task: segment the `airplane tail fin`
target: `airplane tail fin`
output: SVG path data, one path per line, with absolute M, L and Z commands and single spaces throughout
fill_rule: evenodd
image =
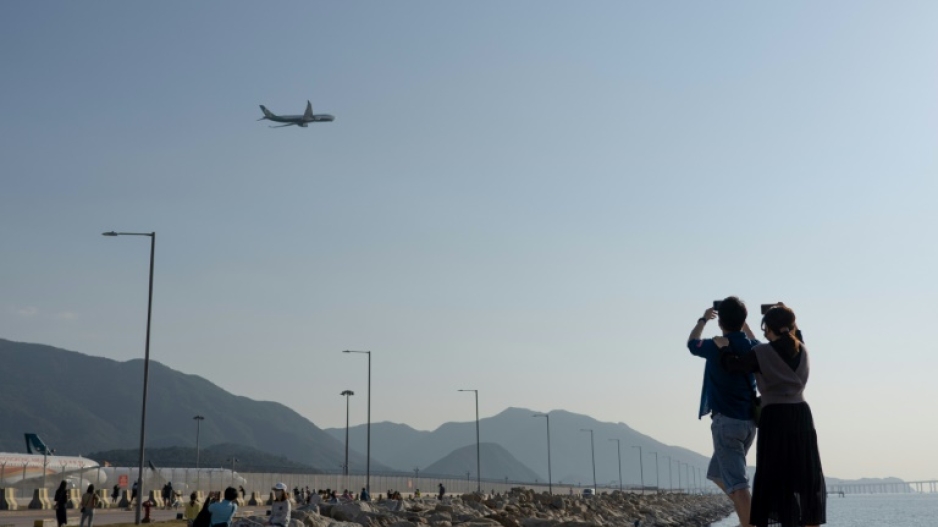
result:
M 307 101 L 307 106 L 304 114 L 304 118 L 310 120 L 312 120 L 314 113 L 313 115 L 313 110 L 310 101 Z
M 263 120 L 268 119 L 275 116 L 275 114 L 274 114 L 267 109 L 264 105 L 260 105 L 260 108 L 264 114 L 264 115 L 265 116 L 258 120 Z
M 25 436 L 27 451 L 30 454 L 37 453 L 35 454 L 51 455 L 52 452 L 39 437 L 37 434 L 31 433 L 26 433 Z

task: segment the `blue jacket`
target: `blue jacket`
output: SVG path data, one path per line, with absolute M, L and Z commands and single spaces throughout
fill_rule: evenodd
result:
M 719 349 L 712 339 L 697 339 L 688 342 L 688 348 L 692 354 L 706 359 L 698 419 L 713 412 L 732 418 L 746 420 L 751 419 L 750 410 L 753 391 L 755 387 L 755 377 L 751 374 L 739 374 L 729 373 L 721 367 Z M 742 353 L 751 353 L 751 348 L 760 342 L 756 340 L 749 340 L 742 331 L 727 334 L 733 350 Z

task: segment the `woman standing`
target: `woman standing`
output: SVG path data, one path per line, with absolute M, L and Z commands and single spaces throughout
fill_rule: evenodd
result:
M 816 526 L 826 523 L 826 487 L 817 445 L 817 438 L 811 410 L 803 395 L 809 374 L 809 359 L 806 347 L 796 336 L 797 331 L 795 314 L 789 307 L 780 305 L 770 308 L 763 317 L 762 328 L 769 343 L 756 345 L 749 354 L 723 352 L 722 365 L 730 371 L 740 373 L 754 372 L 762 401 L 761 414 L 758 421 L 756 472 L 754 477 L 750 523 L 757 527 L 777 526 L 782 527 Z
M 88 527 L 93 527 L 95 508 L 98 506 L 99 502 L 98 496 L 94 493 L 94 485 L 89 485 L 86 492 L 82 497 L 80 507 L 81 516 L 80 527 L 84 527 L 87 518 L 88 523 Z
M 62 481 L 55 493 L 54 498 L 54 505 L 58 527 L 61 527 L 67 524 L 66 510 L 68 499 L 68 494 L 66 488 L 66 482 Z

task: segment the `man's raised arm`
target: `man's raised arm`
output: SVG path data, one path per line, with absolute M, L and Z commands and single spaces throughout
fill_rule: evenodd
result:
M 712 308 L 708 308 L 705 312 L 703 317 L 700 318 L 688 337 L 688 342 L 701 339 L 704 328 L 708 321 L 716 318 L 716 311 Z

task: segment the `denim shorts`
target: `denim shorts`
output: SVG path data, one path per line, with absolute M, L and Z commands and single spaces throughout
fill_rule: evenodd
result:
M 754 440 L 756 428 L 753 420 L 743 420 L 731 418 L 720 414 L 714 414 L 711 426 L 711 430 L 714 447 L 714 452 L 707 471 L 707 478 L 716 482 L 722 482 L 726 493 L 730 494 L 738 490 L 750 488 L 746 470 L 746 456 Z

